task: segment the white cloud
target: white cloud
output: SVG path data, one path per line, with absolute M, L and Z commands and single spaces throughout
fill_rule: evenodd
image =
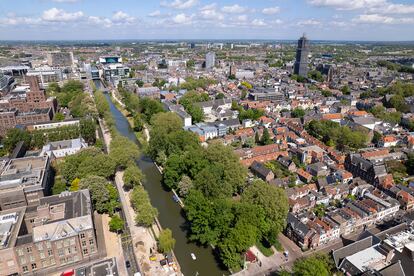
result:
M 186 25 L 191 23 L 192 21 L 192 17 L 187 15 L 183 13 L 179 14 L 178 14 L 172 18 L 173 23 L 181 25 Z
M 214 9 L 204 9 L 200 11 L 200 16 L 202 19 L 213 20 L 220 20 L 220 21 L 224 19 L 224 15 L 216 10 Z
M 203 10 L 209 10 L 216 9 L 217 5 L 216 3 L 212 3 L 207 5 L 206 5 L 200 8 L 201 12 Z
M 372 13 L 381 14 L 409 14 L 414 13 L 414 4 L 395 4 L 386 0 L 308 0 L 309 3 L 316 6 L 325 7 L 330 7 L 334 8 L 338 10 L 361 10 L 359 9 L 367 10 Z
M 157 17 L 161 15 L 161 12 L 158 10 L 155 11 L 150 13 L 149 12 L 148 16 L 153 17 Z
M 95 16 L 89 16 L 88 19 L 88 23 L 95 25 L 100 26 L 107 28 L 109 28 L 113 26 L 113 22 L 108 18 L 104 18 Z
M 305 20 L 302 20 L 298 22 L 297 23 L 298 26 L 317 26 L 321 25 L 321 22 L 317 20 L 313 19 L 309 19 Z
M 230 6 L 224 6 L 221 10 L 226 13 L 243 13 L 247 11 L 247 8 L 245 7 L 243 7 L 237 4 Z
M 392 17 L 387 15 L 375 14 L 362 14 L 364 15 L 360 15 L 352 20 L 352 22 L 358 23 L 373 24 L 414 24 L 414 18 L 412 17 L 403 18 L 399 17 Z
M 177 9 L 188 9 L 198 4 L 198 0 L 186 0 L 188 1 L 182 0 L 175 0 L 172 2 L 165 2 L 167 1 L 161 2 L 161 6 L 166 7 Z
M 236 20 L 242 22 L 246 22 L 248 19 L 247 15 L 240 15 L 236 17 Z
M 74 12 L 73 13 L 67 12 L 61 9 L 53 8 L 44 11 L 41 18 L 45 21 L 56 22 L 63 22 L 76 21 L 84 17 L 84 13 L 82 11 Z
M 254 19 L 251 23 L 252 26 L 258 27 L 262 27 L 267 26 L 267 24 L 264 20 L 260 19 Z
M 122 11 L 118 11 L 114 13 L 112 17 L 113 22 L 115 22 L 121 24 L 123 23 L 128 24 L 133 23 L 135 21 L 135 17 L 133 17 Z
M 278 7 L 267 7 L 269 8 L 264 8 L 262 11 L 263 14 L 268 15 L 272 15 L 276 14 L 280 12 L 280 8 Z
M 40 18 L 24 17 L 17 16 L 14 14 L 9 14 L 8 16 L 1 19 L 0 20 L 0 25 L 33 25 L 41 23 L 41 19 Z

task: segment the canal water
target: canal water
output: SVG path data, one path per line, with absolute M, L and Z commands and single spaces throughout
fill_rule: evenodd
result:
M 145 177 L 143 184 L 150 197 L 152 205 L 158 209 L 159 213 L 158 218 L 163 228 L 168 228 L 172 230 L 173 236 L 176 240 L 174 251 L 180 265 L 182 271 L 185 276 L 206 275 L 210 276 L 223 275 L 228 275 L 228 272 L 219 266 L 210 246 L 201 247 L 189 241 L 187 237 L 187 231 L 188 227 L 181 208 L 178 204 L 174 202 L 172 192 L 165 190 L 162 185 L 162 177 L 151 159 L 145 155 L 141 155 L 137 162 Z M 111 101 L 109 95 L 105 95 L 110 105 L 110 110 L 116 123 L 117 131 L 139 145 L 134 132 L 130 127 L 128 122 L 124 115 L 119 111 Z M 192 260 L 191 253 L 196 254 L 196 260 Z

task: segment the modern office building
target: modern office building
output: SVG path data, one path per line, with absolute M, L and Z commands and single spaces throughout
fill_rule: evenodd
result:
M 0 176 L 0 209 L 3 210 L 19 207 L 35 205 L 39 203 L 39 199 L 48 194 L 50 189 L 50 158 L 47 156 L 42 156 L 40 157 L 29 157 L 7 160 L 3 160 Z
M 42 67 L 38 68 L 29 70 L 26 74 L 26 76 L 36 76 L 44 88 L 48 83 L 53 82 L 59 82 L 63 80 L 63 75 L 62 70 L 54 68 L 46 67 Z
M 6 75 L 0 72 L 0 95 L 3 96 L 7 94 L 14 88 L 15 82 L 13 77 L 11 76 Z
M 296 60 L 294 66 L 294 74 L 300 75 L 301 76 L 306 77 L 309 70 L 308 67 L 309 60 L 308 59 L 309 51 L 310 53 L 309 46 L 309 41 L 305 35 L 305 34 L 298 40 L 298 44 L 296 54 Z
M 206 55 L 205 67 L 208 71 L 209 70 L 215 67 L 215 63 L 216 55 L 214 52 L 208 52 Z
M 47 54 L 48 65 L 54 67 L 71 67 L 73 64 L 73 53 L 71 52 L 51 52 Z

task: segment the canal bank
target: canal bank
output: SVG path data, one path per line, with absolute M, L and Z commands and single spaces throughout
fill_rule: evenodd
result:
M 141 155 L 137 162 L 145 177 L 143 184 L 150 197 L 152 205 L 158 209 L 159 213 L 159 221 L 162 227 L 171 229 L 176 242 L 174 251 L 184 275 L 213 275 L 211 276 L 227 274 L 229 273 L 219 266 L 213 253 L 211 247 L 201 247 L 189 242 L 187 237 L 188 223 L 183 215 L 183 211 L 179 205 L 173 199 L 173 193 L 164 189 L 161 182 L 162 176 L 151 159 L 145 155 Z M 120 134 L 130 139 L 139 145 L 139 143 L 125 116 L 120 112 L 112 102 L 109 95 L 106 96 L 110 106 L 110 110 L 114 118 L 116 127 Z M 192 260 L 191 253 L 195 254 L 197 260 Z

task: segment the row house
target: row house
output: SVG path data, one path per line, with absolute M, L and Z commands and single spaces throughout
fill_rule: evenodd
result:
M 285 230 L 286 237 L 287 236 L 300 247 L 304 250 L 317 247 L 319 243 L 319 237 L 316 232 L 316 231 L 312 229 L 307 225 L 299 220 L 296 216 L 291 213 L 288 213 L 287 220 L 287 226 Z
M 308 221 L 308 225 L 310 228 L 315 230 L 315 231 L 319 236 L 319 242 L 318 246 L 324 244 L 328 243 L 335 240 L 339 239 L 340 235 L 340 229 L 339 225 L 332 220 L 328 218 L 316 218 Z

